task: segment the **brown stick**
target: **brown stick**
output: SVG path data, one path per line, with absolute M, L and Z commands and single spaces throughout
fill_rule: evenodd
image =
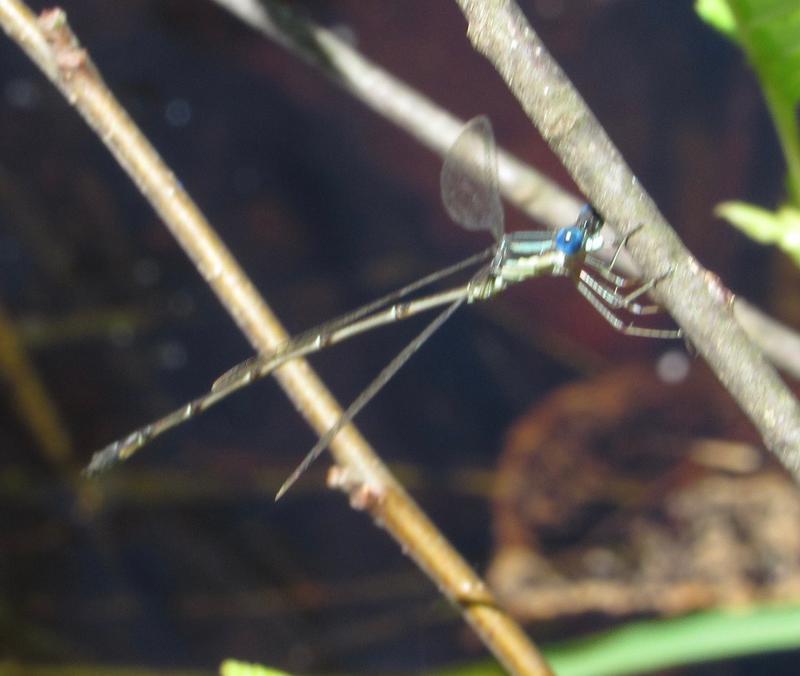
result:
M 762 435 L 765 444 L 796 477 L 800 475 L 800 413 L 796 400 L 736 321 L 732 313 L 733 297 L 714 274 L 707 271 L 690 255 L 636 179 L 605 132 L 539 38 L 513 0 L 456 0 L 468 22 L 468 36 L 477 50 L 485 55 L 494 65 L 538 129 L 580 188 L 623 236 L 641 224 L 645 224 L 627 245 L 646 278 L 657 279 L 666 274 L 651 294 L 667 308 Z
M 12 399 L 20 417 L 28 426 L 43 455 L 53 468 L 69 475 L 76 471 L 71 440 L 57 408 L 44 383 L 26 352 L 16 326 L 6 314 L 4 308 L 0 307 L 0 370 L 7 381 L 6 385 L 13 393 Z
M 21 0 L 0 0 L 0 22 L 8 35 L 18 43 L 84 117 L 153 206 L 258 352 L 269 355 L 288 335 L 179 182 L 106 87 L 87 54 L 67 25 L 65 13 L 59 9 L 45 11 L 38 20 Z M 373 511 L 376 522 L 386 528 L 439 588 L 454 603 L 500 661 L 513 673 L 538 674 L 551 673 L 544 660 L 516 623 L 496 605 L 484 584 L 400 486 L 351 424 L 337 436 L 331 447 L 338 464 L 348 473 L 353 494 L 380 495 L 380 511 Z M 297 360 L 278 369 L 276 377 L 293 402 L 319 434 L 326 432 L 338 418 L 342 411 L 305 361 Z

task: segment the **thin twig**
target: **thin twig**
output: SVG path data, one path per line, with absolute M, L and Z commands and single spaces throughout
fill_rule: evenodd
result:
M 737 297 L 734 304 L 734 314 L 737 320 L 748 335 L 759 347 L 773 364 L 786 373 L 796 378 L 800 378 L 800 337 L 796 332 L 762 312 L 744 299 Z
M 732 310 L 733 296 L 712 273 L 708 272 L 690 255 L 636 179 L 610 139 L 512 0 L 456 0 L 468 22 L 468 36 L 477 50 L 485 55 L 494 65 L 542 135 L 581 189 L 624 237 L 641 224 L 645 224 L 627 245 L 646 278 L 661 279 L 652 295 L 667 308 L 762 435 L 765 444 L 795 476 L 800 475 L 800 413 L 796 400 L 735 320 Z
M 16 326 L 6 314 L 3 308 L 0 308 L 0 371 L 12 393 L 12 398 L 20 416 L 27 425 L 46 459 L 54 469 L 70 473 L 75 470 L 72 443 L 58 410 L 45 385 L 28 356 L 24 347 Z
M 88 55 L 69 28 L 63 10 L 47 10 L 38 20 L 21 0 L 0 0 L 0 20 L 6 33 L 20 45 L 88 122 L 154 207 L 243 332 L 260 354 L 270 354 L 288 336 L 188 194 L 101 80 Z M 404 491 L 351 424 L 338 435 L 331 446 L 337 462 L 351 478 L 354 494 L 380 496 L 368 506 L 377 523 L 385 527 L 450 600 L 457 606 L 501 662 L 513 673 L 538 674 L 551 673 L 542 657 L 517 624 L 495 602 L 482 581 Z M 282 366 L 275 374 L 282 387 L 317 432 L 322 435 L 340 417 L 341 409 L 305 362 L 300 360 Z

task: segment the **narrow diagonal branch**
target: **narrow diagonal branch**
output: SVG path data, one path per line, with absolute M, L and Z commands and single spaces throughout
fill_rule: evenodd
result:
M 72 442 L 56 405 L 28 356 L 16 326 L 6 314 L 4 309 L 0 306 L 0 369 L 6 382 L 6 386 L 13 394 L 12 399 L 20 417 L 27 425 L 46 459 L 54 469 L 65 471 L 75 470 Z
M 655 279 L 670 272 L 651 294 L 667 308 L 762 435 L 766 445 L 795 476 L 800 476 L 800 412 L 796 400 L 735 320 L 732 310 L 733 297 L 714 274 L 707 271 L 691 256 L 637 180 L 593 114 L 548 51 L 513 0 L 455 0 L 468 21 L 468 38 L 494 65 L 537 128 L 582 190 L 623 236 L 641 224 L 646 224 L 631 240 L 628 247 L 646 278 Z
M 47 10 L 38 20 L 22 0 L 0 0 L 0 21 L 6 33 L 20 45 L 88 122 L 153 206 L 251 343 L 262 354 L 270 354 L 288 335 L 185 190 L 102 81 L 96 68 L 69 28 L 63 10 Z M 384 526 L 451 601 L 457 606 L 498 659 L 513 673 L 550 674 L 544 659 L 517 624 L 496 604 L 487 587 L 411 499 L 351 424 L 338 434 L 331 447 L 338 464 L 342 466 L 354 506 L 370 511 L 377 524 Z M 305 361 L 300 360 L 282 366 L 276 373 L 277 380 L 319 435 L 330 429 L 341 414 L 341 409 Z

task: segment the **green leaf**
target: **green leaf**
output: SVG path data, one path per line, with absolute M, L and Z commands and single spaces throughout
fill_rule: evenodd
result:
M 757 74 L 780 140 L 783 152 L 787 162 L 789 191 L 793 202 L 800 207 L 800 137 L 795 109 L 800 101 L 800 2 L 796 0 L 696 0 L 695 8 L 701 18 L 736 41 L 744 51 Z
M 560 676 L 618 676 L 666 670 L 671 673 L 679 666 L 783 650 L 800 649 L 800 605 L 767 605 L 729 610 L 710 610 L 683 617 L 636 621 L 608 631 L 544 648 L 544 654 L 554 672 Z M 468 666 L 434 672 L 439 676 L 498 676 L 504 672 L 496 664 L 485 661 Z
M 255 664 L 251 664 L 230 659 L 226 659 L 220 666 L 220 676 L 291 676 L 286 672 L 274 669 Z
M 695 6 L 695 10 L 702 19 L 727 36 L 735 41 L 736 37 L 736 20 L 726 0 L 696 0 Z
M 715 28 L 738 42 L 763 80 L 762 84 L 776 89 L 790 103 L 797 104 L 800 99 L 800 20 L 800 3 L 796 0 L 696 0 L 695 9 L 700 17 Z
M 796 265 L 800 265 L 800 209 L 790 206 L 785 206 L 773 212 L 754 205 L 741 202 L 726 202 L 718 206 L 715 211 L 719 216 L 726 219 L 735 227 L 757 241 L 764 244 L 774 244 L 778 246 L 794 259 Z

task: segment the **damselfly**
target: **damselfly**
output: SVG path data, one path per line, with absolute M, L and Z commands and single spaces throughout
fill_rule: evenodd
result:
M 614 262 L 625 241 L 620 242 L 611 263 L 607 264 L 594 255 L 604 245 L 600 230 L 604 221 L 589 204 L 584 207 L 573 225 L 552 232 L 528 231 L 505 233 L 503 212 L 498 187 L 496 149 L 489 118 L 482 116 L 468 122 L 447 154 L 441 174 L 441 196 L 450 217 L 466 229 L 488 231 L 495 237 L 494 246 L 457 264 L 439 271 L 339 318 L 333 320 L 289 340 L 271 355 L 254 357 L 234 367 L 217 379 L 209 392 L 160 419 L 140 428 L 96 453 L 87 469 L 88 474 L 99 472 L 128 457 L 159 435 L 201 413 L 225 397 L 272 372 L 287 361 L 307 355 L 361 333 L 442 306 L 446 308 L 386 366 L 315 445 L 281 487 L 276 498 L 282 496 L 334 438 L 375 395 L 398 370 L 462 304 L 489 299 L 517 282 L 544 275 L 564 276 L 572 278 L 578 289 L 604 319 L 617 330 L 628 335 L 661 338 L 678 338 L 681 330 L 643 328 L 622 320 L 617 313 L 624 311 L 638 316 L 659 311 L 656 305 L 641 305 L 635 301 L 650 289 L 657 280 L 644 283 L 624 294 L 620 290 L 631 287 L 633 282 L 613 272 Z M 485 262 L 467 283 L 451 289 L 410 300 L 403 300 L 425 286 Z

